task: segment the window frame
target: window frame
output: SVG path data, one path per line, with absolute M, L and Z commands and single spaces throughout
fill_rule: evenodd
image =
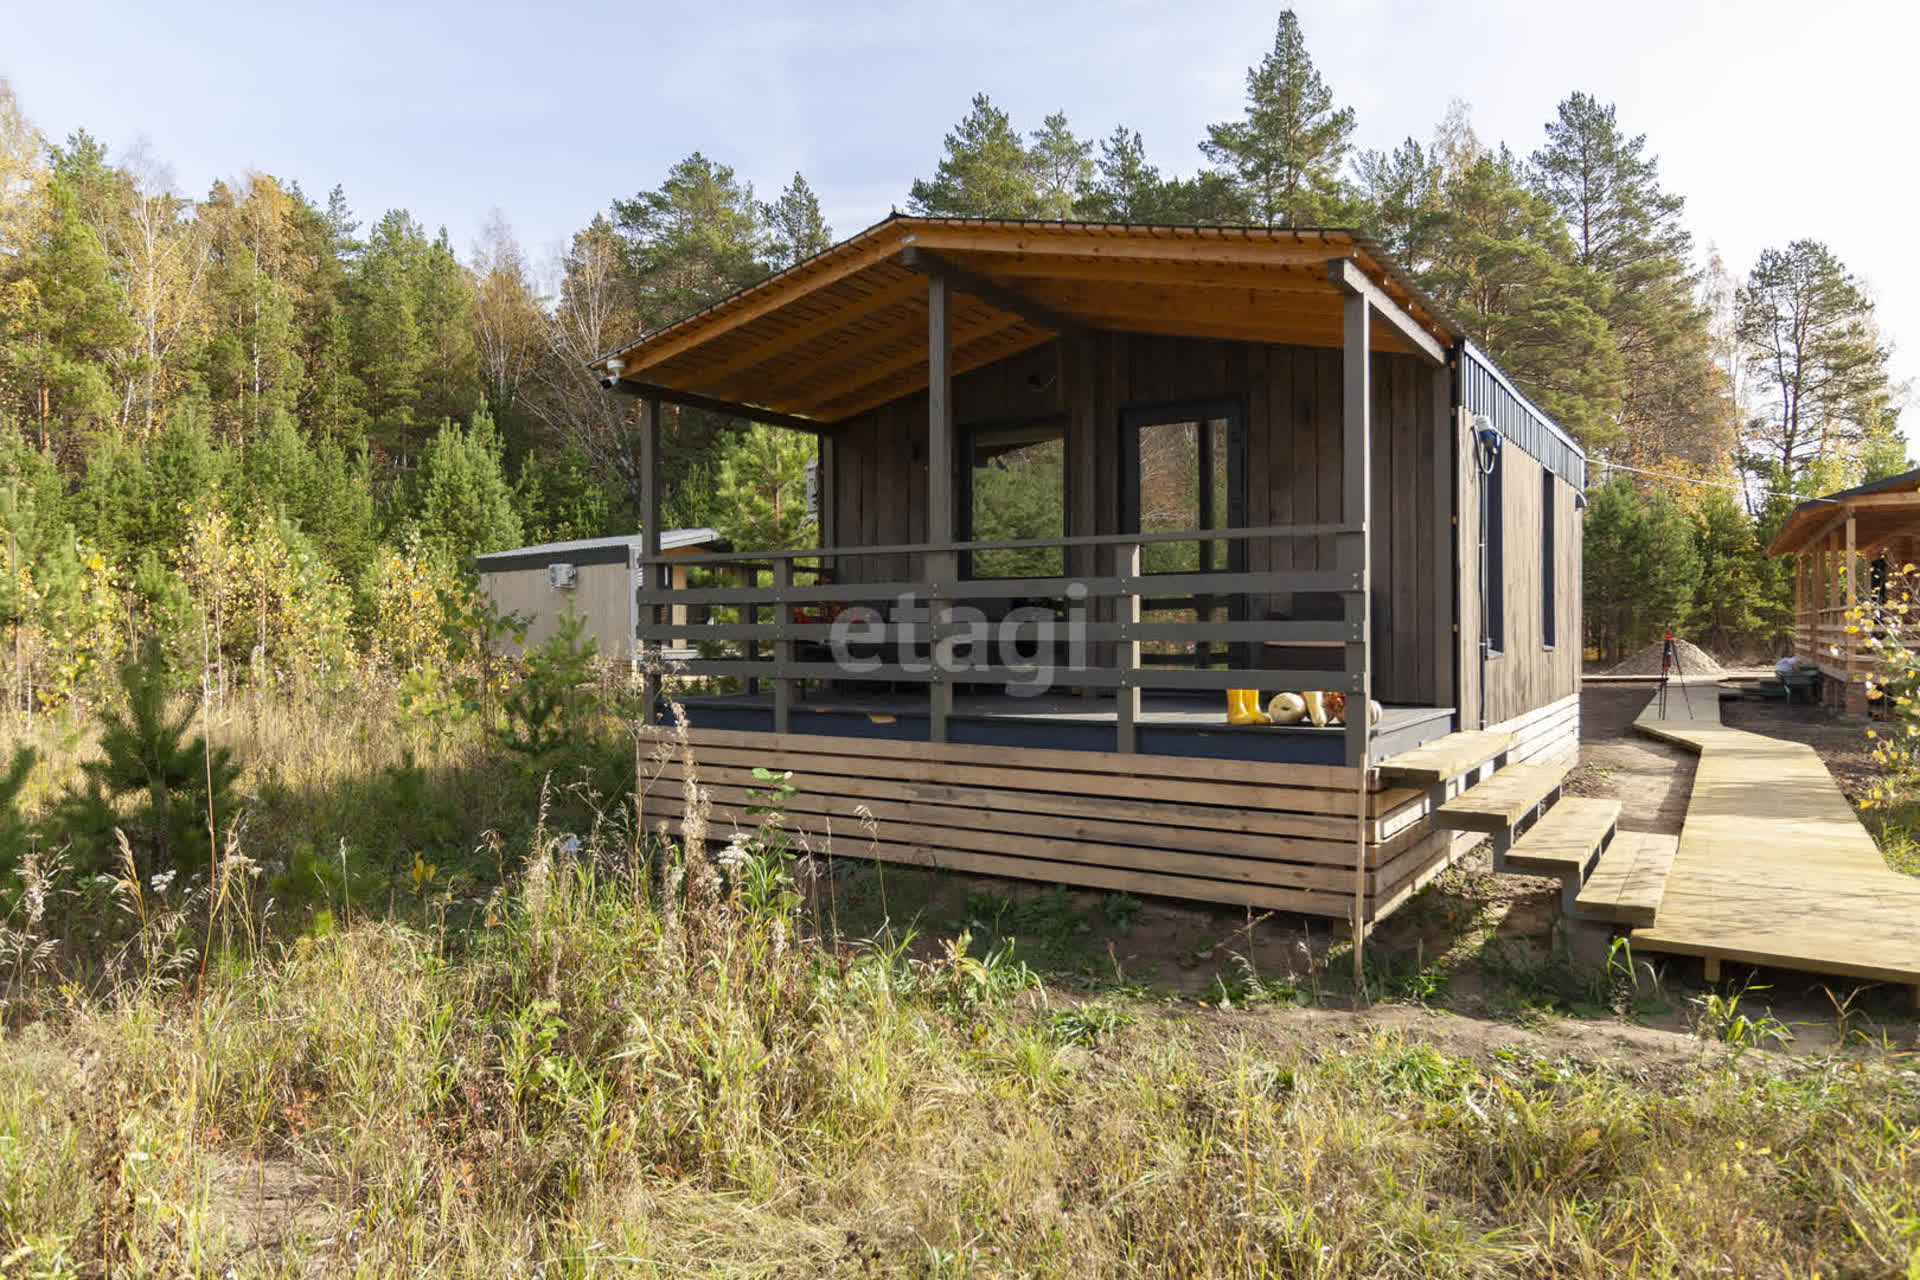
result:
M 975 541 L 974 512 L 975 487 L 973 459 L 977 436 L 984 434 L 1019 431 L 1023 429 L 1058 428 L 1062 452 L 1062 469 L 1060 499 L 1060 537 L 1068 537 L 1071 528 L 1072 474 L 1072 420 L 1062 412 L 959 424 L 956 428 L 955 464 L 958 472 L 955 485 L 960 530 L 959 541 Z M 976 580 L 973 551 L 962 551 L 959 557 L 959 572 L 963 580 Z M 1052 574 L 990 579 L 1012 581 L 1061 575 Z M 1070 560 L 1062 548 L 1062 574 Z

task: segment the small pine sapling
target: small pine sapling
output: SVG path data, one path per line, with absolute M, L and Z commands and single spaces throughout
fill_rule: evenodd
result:
M 239 772 L 225 748 L 209 748 L 201 736 L 187 736 L 196 708 L 191 703 L 169 710 L 175 687 L 160 640 L 151 637 L 118 668 L 125 705 L 110 705 L 102 713 L 101 757 L 82 763 L 83 787 L 69 791 L 54 818 L 86 864 L 101 868 L 116 860 L 115 828 L 124 831 L 142 877 L 166 870 L 185 872 L 204 864 L 211 846 L 210 818 L 215 831 L 224 832 L 234 813 L 233 788 Z

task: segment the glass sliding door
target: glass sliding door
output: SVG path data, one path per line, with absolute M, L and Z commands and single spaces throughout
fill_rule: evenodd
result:
M 1244 418 L 1238 405 L 1227 401 L 1125 411 L 1122 420 L 1121 512 L 1123 530 L 1145 533 L 1181 533 L 1246 527 Z M 1149 543 L 1142 548 L 1142 569 L 1149 574 L 1245 571 L 1245 542 L 1197 538 L 1193 540 Z M 1239 618 L 1244 615 L 1244 598 L 1215 591 L 1155 598 L 1146 603 L 1143 616 L 1156 621 Z M 1171 664 L 1208 666 L 1225 651 L 1219 645 L 1162 643 L 1151 646 L 1153 660 Z

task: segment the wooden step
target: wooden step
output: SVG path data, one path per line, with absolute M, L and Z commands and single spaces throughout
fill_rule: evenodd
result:
M 1505 766 L 1487 779 L 1461 792 L 1434 811 L 1433 824 L 1436 828 L 1494 834 L 1509 831 L 1557 792 L 1565 776 L 1565 769 L 1541 765 L 1522 764 Z
M 1484 764 L 1510 749 L 1513 741 L 1511 734 L 1486 731 L 1466 731 L 1453 733 L 1382 761 L 1378 767 L 1381 775 L 1387 779 L 1413 785 L 1431 785 L 1449 781 Z
M 1615 829 L 1621 808 L 1617 800 L 1575 796 L 1561 798 L 1505 853 L 1505 864 L 1510 869 L 1584 880 L 1595 859 Z
M 1614 838 L 1576 898 L 1576 911 L 1586 917 L 1633 925 L 1653 924 L 1677 849 L 1677 837 L 1643 832 L 1620 832 Z M 1782 909 L 1790 909 L 1793 904 L 1782 903 Z

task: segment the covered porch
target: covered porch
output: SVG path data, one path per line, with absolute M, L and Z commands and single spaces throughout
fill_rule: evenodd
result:
M 708 580 L 684 590 L 641 589 L 637 635 L 644 648 L 675 638 L 662 614 L 677 605 L 707 612 L 691 656 L 671 674 L 716 694 L 683 701 L 694 726 L 753 725 L 775 734 L 830 730 L 935 742 L 1062 743 L 1078 749 L 1204 755 L 1363 767 L 1382 756 L 1454 729 L 1461 637 L 1456 592 L 1458 448 L 1451 348 L 1459 337 L 1363 239 L 1344 232 L 1116 227 L 892 218 L 775 279 L 606 358 L 608 379 L 639 398 L 644 526 L 657 527 L 660 405 L 715 409 L 819 436 L 820 546 L 700 556 Z M 1358 712 L 1331 729 L 1226 724 L 1228 690 L 1339 694 Z M 1384 703 L 1378 725 L 1360 709 Z
M 1887 595 L 1889 581 L 1920 555 L 1920 471 L 1912 471 L 1810 500 L 1796 507 L 1767 547 L 1768 556 L 1794 555 L 1794 656 L 1819 668 L 1824 701 L 1850 715 L 1867 713 L 1866 683 L 1875 663 L 1865 646 L 1866 628 L 1853 626 L 1855 610 Z

